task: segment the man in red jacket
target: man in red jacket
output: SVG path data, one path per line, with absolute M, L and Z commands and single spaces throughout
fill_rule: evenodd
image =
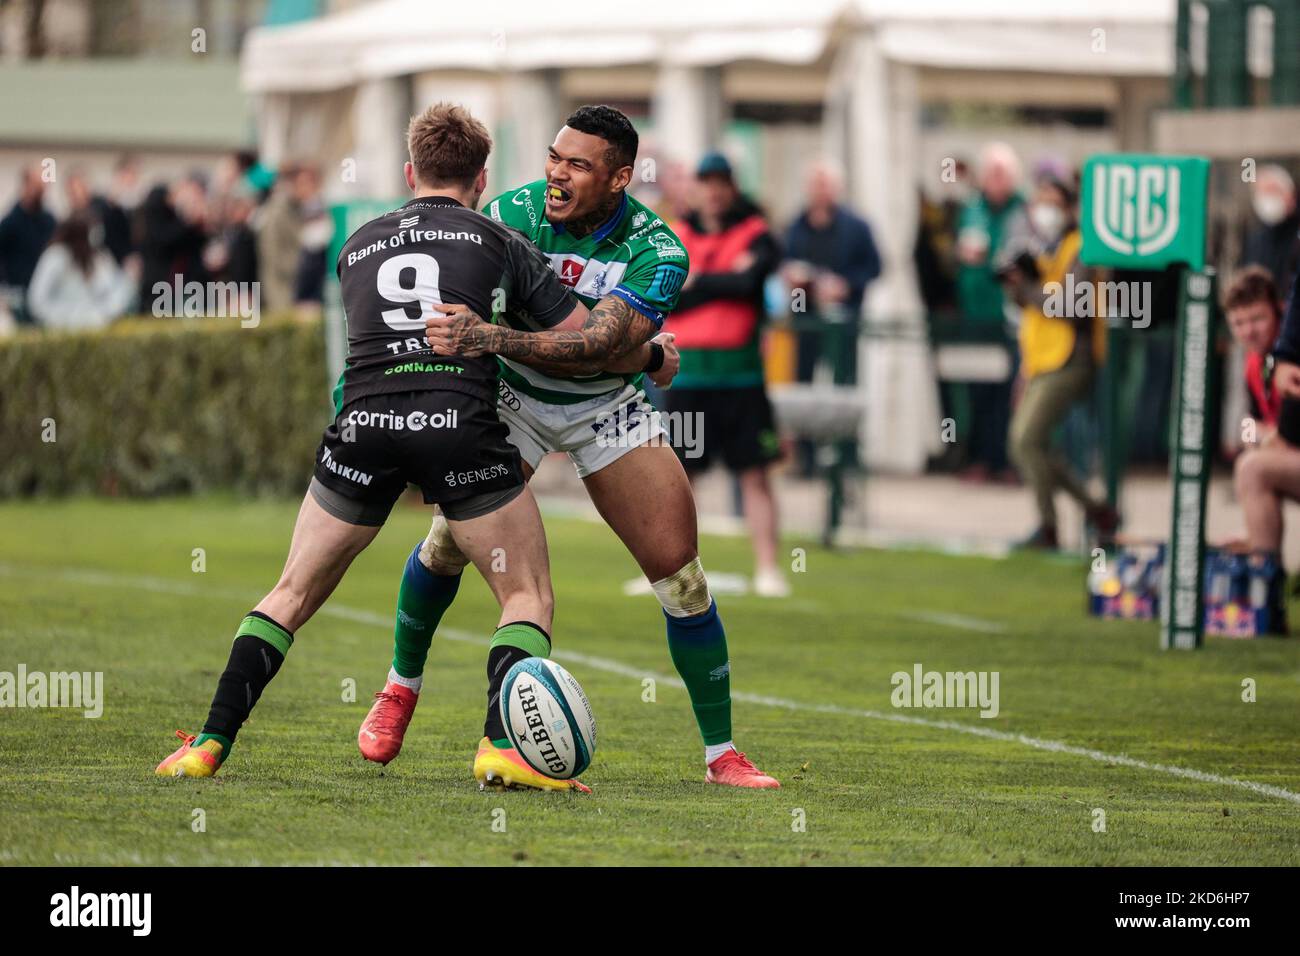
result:
M 698 416 L 703 425 L 702 444 L 689 452 L 678 445 L 677 451 L 692 478 L 707 468 L 717 455 L 739 481 L 743 510 L 753 543 L 756 566 L 754 589 L 761 596 L 784 597 L 790 590 L 777 562 L 778 535 L 777 508 L 767 469 L 780 453 L 771 404 L 766 394 L 759 342 L 765 280 L 779 266 L 780 250 L 760 209 L 737 190 L 729 162 L 722 154 L 706 154 L 697 170 L 698 208 L 674 227 L 690 258 L 692 269 L 664 331 L 675 334 L 681 366 L 666 399 L 670 422 L 679 423 L 686 415 Z

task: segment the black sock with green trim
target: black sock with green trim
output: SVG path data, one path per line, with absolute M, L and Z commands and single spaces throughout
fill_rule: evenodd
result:
M 193 746 L 197 746 L 208 739 L 215 739 L 223 745 L 222 761 L 228 757 L 237 734 L 267 685 L 278 671 L 293 641 L 293 635 L 265 614 L 253 610 L 241 622 L 232 646 L 226 669 L 219 680 L 206 723 Z
M 487 663 L 488 689 L 488 703 L 484 729 L 485 736 L 499 747 L 507 747 L 509 743 L 499 709 L 500 690 L 506 674 L 515 663 L 530 657 L 549 657 L 551 649 L 550 638 L 542 628 L 530 622 L 514 622 L 498 627 L 491 641 Z

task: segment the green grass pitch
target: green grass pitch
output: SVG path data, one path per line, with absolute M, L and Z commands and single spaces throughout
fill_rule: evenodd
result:
M 599 748 L 586 778 L 593 795 L 478 792 L 469 770 L 482 719 L 485 647 L 497 611 L 483 582 L 470 572 L 431 652 L 424 693 L 400 758 L 384 770 L 358 756 L 355 732 L 390 662 L 390 618 L 403 561 L 427 527 L 424 510 L 402 505 L 321 614 L 305 628 L 218 777 L 208 781 L 156 779 L 151 770 L 175 745 L 173 729 L 199 730 L 234 627 L 279 573 L 297 505 L 211 498 L 140 503 L 83 500 L 0 505 L 0 671 L 103 671 L 106 704 L 99 720 L 64 709 L 0 709 L 0 864 L 1267 864 L 1300 863 L 1300 641 L 1210 641 L 1200 653 L 1160 652 L 1153 625 L 1099 622 L 1084 617 L 1080 566 L 1028 556 L 999 561 L 907 552 L 826 553 L 806 541 L 806 571 L 795 575 L 791 601 L 721 597 L 731 650 L 737 743 L 784 784 L 778 792 L 737 792 L 704 785 L 702 753 L 685 693 L 673 679 L 656 602 L 620 593 L 636 567 L 606 527 L 575 520 L 547 519 L 557 602 L 556 651 L 587 689 L 599 722 Z M 918 664 L 931 671 L 998 671 L 1001 713 L 989 720 L 970 709 L 894 709 L 890 676 Z M 748 571 L 746 542 L 706 537 L 702 546 L 706 570 Z M 1247 678 L 1255 681 L 1256 702 L 1241 700 Z M 207 569 L 193 571 L 199 547 Z

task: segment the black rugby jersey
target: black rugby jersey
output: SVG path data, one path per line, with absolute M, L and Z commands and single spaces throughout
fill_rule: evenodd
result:
M 369 395 L 448 388 L 495 402 L 498 363 L 494 354 L 474 358 L 436 355 L 424 340 L 425 318 L 443 302 L 464 304 L 489 321 L 506 321 L 518 328 L 546 329 L 561 323 L 577 305 L 550 266 L 548 259 L 517 231 L 484 217 L 448 197 L 418 198 L 361 226 L 343 245 L 336 266 L 347 323 L 349 345 L 341 405 Z

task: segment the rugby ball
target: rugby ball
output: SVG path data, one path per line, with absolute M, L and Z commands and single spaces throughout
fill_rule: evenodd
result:
M 565 780 L 581 774 L 590 764 L 596 745 L 596 723 L 587 697 L 574 677 L 565 668 L 548 659 L 531 657 L 515 663 L 504 677 L 499 699 L 500 714 L 511 744 L 529 765 L 539 773 L 551 778 Z

